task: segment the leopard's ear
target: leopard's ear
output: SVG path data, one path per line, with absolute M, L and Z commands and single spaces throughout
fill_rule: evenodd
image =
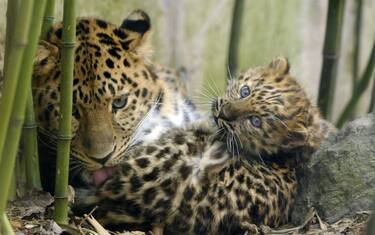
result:
M 287 74 L 289 72 L 290 66 L 287 58 L 283 57 L 277 57 L 273 59 L 269 65 L 269 67 L 273 69 L 278 71 L 281 74 Z
M 134 50 L 141 46 L 146 42 L 149 37 L 151 33 L 151 23 L 148 14 L 141 10 L 135 10 L 123 21 L 120 27 L 120 28 L 124 29 L 127 34 L 126 42 L 129 50 Z
M 38 45 L 38 46 L 34 62 L 34 75 L 41 76 L 47 75 L 56 64 L 58 60 L 59 54 L 59 48 L 53 44 L 50 43 L 46 41 L 41 40 Z

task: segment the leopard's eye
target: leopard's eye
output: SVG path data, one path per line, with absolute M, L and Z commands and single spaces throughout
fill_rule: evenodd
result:
M 81 116 L 79 111 L 77 107 L 75 106 L 73 106 L 72 111 L 73 116 L 77 119 L 80 119 Z
M 257 116 L 250 116 L 249 121 L 250 119 L 251 124 L 255 127 L 259 128 L 261 125 L 261 119 Z
M 113 100 L 112 105 L 112 109 L 115 110 L 120 109 L 126 106 L 128 98 L 128 96 L 127 95 L 123 95 Z
M 241 87 L 240 92 L 240 97 L 243 98 L 244 98 L 250 95 L 250 90 L 248 86 L 246 85 L 245 85 Z

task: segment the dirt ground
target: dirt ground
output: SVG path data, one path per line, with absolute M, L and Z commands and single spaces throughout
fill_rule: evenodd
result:
M 127 235 L 139 235 L 152 234 L 152 232 L 145 233 L 137 231 L 133 231 L 111 232 L 106 230 L 90 215 L 82 218 L 71 216 L 69 226 L 60 226 L 52 220 L 53 214 L 53 198 L 49 193 L 41 192 L 30 192 L 22 199 L 17 200 L 9 204 L 8 210 L 8 214 L 11 224 L 18 235 L 22 235 L 41 234 L 45 235 L 68 234 L 81 234 L 104 235 L 116 234 Z M 317 213 L 312 210 L 305 222 L 301 225 L 296 227 L 290 226 L 285 226 L 277 230 L 273 230 L 265 226 L 259 227 L 260 234 L 269 235 L 283 234 L 294 235 L 306 234 L 307 235 L 358 235 L 365 234 L 366 224 L 371 213 L 369 211 L 359 212 L 352 218 L 348 218 L 342 219 L 333 224 L 329 224 L 322 221 Z

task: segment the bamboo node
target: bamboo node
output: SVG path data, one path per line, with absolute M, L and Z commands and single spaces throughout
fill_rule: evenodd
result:
M 74 48 L 75 46 L 75 42 L 62 42 L 61 45 L 62 48 Z
M 24 119 L 22 118 L 14 118 L 10 120 L 9 123 L 11 126 L 18 126 L 23 124 L 24 123 Z
M 23 129 L 33 129 L 37 128 L 37 125 L 35 124 L 24 124 L 23 127 Z
M 74 137 L 71 135 L 58 135 L 57 138 L 57 140 L 70 140 Z
M 323 53 L 323 56 L 328 59 L 337 59 L 341 56 L 339 54 L 325 53 Z
M 17 47 L 26 48 L 28 44 L 29 43 L 25 40 L 21 40 L 23 41 L 16 41 L 18 42 L 14 45 Z
M 54 21 L 55 17 L 51 16 L 45 16 L 44 19 L 46 21 Z

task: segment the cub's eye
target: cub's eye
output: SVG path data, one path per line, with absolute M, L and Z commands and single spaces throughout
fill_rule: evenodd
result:
M 126 95 L 122 95 L 124 96 L 121 96 L 113 100 L 112 107 L 113 111 L 114 110 L 120 109 L 126 106 L 128 98 Z
M 241 87 L 240 92 L 240 97 L 243 98 L 244 98 L 250 95 L 250 90 L 248 86 L 246 85 L 245 85 Z
M 250 116 L 250 118 L 249 118 L 252 125 L 255 127 L 259 128 L 261 125 L 261 119 L 257 116 Z

